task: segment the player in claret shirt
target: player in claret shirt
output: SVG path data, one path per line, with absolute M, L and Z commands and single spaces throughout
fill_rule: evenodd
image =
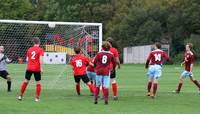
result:
M 180 93 L 182 85 L 183 85 L 183 80 L 188 77 L 190 78 L 190 79 L 199 89 L 200 91 L 200 85 L 198 81 L 193 77 L 192 68 L 193 70 L 194 59 L 194 55 L 192 51 L 191 52 L 192 46 L 192 44 L 191 43 L 187 43 L 185 47 L 186 51 L 184 55 L 184 60 L 181 64 L 181 67 L 184 63 L 185 65 L 185 69 L 181 75 L 179 81 L 178 87 L 177 88 L 176 93 Z
M 89 65 L 93 66 L 93 65 L 89 60 L 89 59 L 81 54 L 81 49 L 79 47 L 75 47 L 74 50 L 76 55 L 71 59 L 71 62 L 70 62 L 74 72 L 74 77 L 76 85 L 76 91 L 79 96 L 80 94 L 80 80 L 82 79 L 83 82 L 88 85 L 89 88 L 91 93 L 94 93 L 94 88 L 93 83 L 92 85 L 88 77 L 87 76 L 86 71 L 86 67 Z
M 146 70 L 148 67 L 148 73 L 147 73 L 149 77 L 149 79 L 147 87 L 147 93 L 148 91 L 147 95 L 150 96 L 150 92 L 152 84 L 152 82 L 154 86 L 153 87 L 153 92 L 151 96 L 153 98 L 155 97 L 157 89 L 158 84 L 158 80 L 161 76 L 162 72 L 162 67 L 163 63 L 165 60 L 169 60 L 169 58 L 167 54 L 163 51 L 161 49 L 161 44 L 159 43 L 155 43 L 155 50 L 151 52 L 150 53 L 147 59 L 145 66 Z
M 99 52 L 96 56 L 94 60 L 95 71 L 97 76 L 96 77 L 96 82 L 95 95 L 95 99 L 94 103 L 97 104 L 98 102 L 98 98 L 101 84 L 104 87 L 103 90 L 104 88 L 103 92 L 104 96 L 105 104 L 108 104 L 108 100 L 109 90 L 108 90 L 110 83 L 110 73 L 112 69 L 110 66 L 110 64 L 116 64 L 116 61 L 113 55 L 109 50 L 110 50 L 110 46 L 109 42 L 104 42 L 102 46 L 103 50 L 104 51 Z
M 34 37 L 36 38 L 33 38 L 34 46 L 28 49 L 26 59 L 27 57 L 27 69 L 25 75 L 25 79 L 22 85 L 19 97 L 18 96 L 18 100 L 22 100 L 23 93 L 24 93 L 29 82 L 31 78 L 32 74 L 34 74 L 34 76 L 36 83 L 36 96 L 35 100 L 37 103 L 40 99 L 41 86 L 40 82 L 41 78 L 41 72 L 43 72 L 42 63 L 44 54 L 44 50 L 38 46 L 40 46 L 40 39 L 38 37 Z

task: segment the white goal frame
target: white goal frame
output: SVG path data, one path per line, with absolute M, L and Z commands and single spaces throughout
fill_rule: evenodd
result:
M 16 23 L 21 24 L 19 23 L 24 24 L 48 24 L 46 25 L 50 24 L 54 24 L 57 25 L 55 24 L 62 25 L 79 25 L 98 26 L 99 28 L 99 51 L 101 51 L 102 42 L 103 38 L 102 25 L 103 27 L 102 23 L 94 23 L 80 22 L 61 22 L 47 21 L 34 21 L 20 20 L 0 20 L 0 23 Z

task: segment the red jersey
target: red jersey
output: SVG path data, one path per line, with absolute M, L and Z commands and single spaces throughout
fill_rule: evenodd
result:
M 111 54 L 112 53 L 116 60 L 119 56 L 119 53 L 117 49 L 113 47 L 111 47 L 110 50 Z M 116 62 L 115 64 L 111 64 L 110 67 L 113 68 L 114 67 L 115 69 L 116 65 Z
M 87 71 L 91 72 L 95 72 L 94 68 L 93 67 L 89 65 L 87 69 Z M 94 58 L 93 59 L 92 57 L 91 62 L 94 63 Z
M 191 64 L 194 64 L 194 56 L 192 52 L 190 50 L 189 52 L 185 52 L 184 56 L 185 66 L 185 70 L 190 72 L 192 69 L 191 68 Z
M 117 49 L 113 47 L 112 48 L 111 46 L 110 51 L 116 59 L 117 58 L 119 57 L 119 53 Z
M 113 54 L 107 51 L 101 51 L 103 52 L 99 52 L 96 56 L 94 60 L 94 64 L 96 68 L 95 69 L 96 74 L 98 75 L 109 76 L 111 70 L 110 65 L 111 64 L 115 64 L 115 62 L 116 62 L 114 57 Z
M 71 60 L 71 65 L 73 68 L 74 72 L 74 76 L 76 76 L 85 75 L 86 73 L 86 68 L 89 63 L 89 59 L 86 57 L 80 54 L 78 54 L 74 56 Z
M 164 60 L 169 60 L 169 58 L 167 54 L 165 54 L 167 53 L 159 49 L 155 50 L 151 52 L 150 53 L 147 59 L 146 64 L 146 69 L 149 64 L 152 65 L 156 65 L 154 64 L 161 65 L 162 65 Z
M 44 56 L 44 50 L 38 46 L 34 46 L 30 48 L 29 48 L 27 52 L 27 61 L 28 59 L 27 66 L 27 70 L 31 71 L 40 72 L 41 70 L 40 56 Z

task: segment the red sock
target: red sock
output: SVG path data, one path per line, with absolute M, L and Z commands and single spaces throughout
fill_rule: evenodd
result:
M 153 90 L 153 95 L 157 94 L 156 93 L 158 84 L 156 83 L 154 83 Z
M 27 82 L 23 82 L 20 93 L 20 96 L 23 96 L 23 94 L 25 91 L 28 83 Z
M 36 97 L 39 98 L 40 96 L 41 88 L 41 84 L 36 84 Z
M 97 100 L 99 95 L 100 89 L 100 87 L 96 87 L 95 90 L 95 95 L 94 95 L 96 100 Z
M 79 96 L 80 94 L 80 84 L 76 84 L 76 91 Z
M 112 88 L 114 97 L 117 96 L 117 84 L 116 83 L 112 83 Z
M 181 90 L 181 86 L 182 88 L 183 83 L 179 83 L 178 86 L 178 87 L 177 91 L 180 92 Z
M 108 88 L 104 88 L 104 98 L 105 102 L 108 102 L 109 91 Z
M 200 90 L 200 85 L 198 81 L 196 80 L 194 80 L 193 82 Z
M 94 93 L 94 85 L 93 84 L 89 84 L 88 86 L 89 88 L 91 93 Z
M 147 91 L 150 92 L 152 86 L 152 82 L 150 81 L 149 80 L 147 87 Z

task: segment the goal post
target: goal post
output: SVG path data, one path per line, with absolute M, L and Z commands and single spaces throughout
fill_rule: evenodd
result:
M 48 54 L 54 53 L 54 58 L 58 58 L 58 55 L 55 55 L 55 53 L 65 53 L 69 56 L 74 56 L 73 47 L 78 46 L 82 48 L 82 52 L 87 56 L 93 56 L 95 52 L 101 50 L 102 40 L 102 23 L 97 23 L 67 22 L 63 22 L 41 21 L 36 21 L 14 20 L 0 20 L 0 45 L 2 45 L 6 48 L 5 52 L 7 56 L 13 58 L 13 57 L 22 58 L 25 60 L 26 54 L 26 50 L 33 45 L 32 42 L 32 38 L 35 37 L 39 37 L 41 40 L 41 46 Z M 49 59 L 49 61 L 54 61 L 51 59 Z M 56 63 L 55 60 L 54 63 Z

